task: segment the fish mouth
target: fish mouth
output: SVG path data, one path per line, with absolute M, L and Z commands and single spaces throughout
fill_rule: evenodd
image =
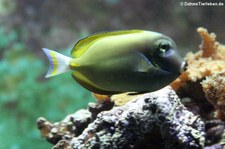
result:
M 187 70 L 188 63 L 186 62 L 188 61 L 183 61 L 180 68 L 180 73 L 181 73 Z

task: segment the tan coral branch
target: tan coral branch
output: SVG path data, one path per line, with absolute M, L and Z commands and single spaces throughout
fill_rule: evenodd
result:
M 202 42 L 200 46 L 200 51 L 193 53 L 191 52 L 186 55 L 185 59 L 186 59 L 188 64 L 187 71 L 183 72 L 178 79 L 175 80 L 171 85 L 174 90 L 177 90 L 188 82 L 196 82 L 196 81 L 204 79 L 205 77 L 210 75 L 214 73 L 219 73 L 223 71 L 225 71 L 225 46 L 220 44 L 216 41 L 216 36 L 214 33 L 210 33 L 209 35 L 208 31 L 204 28 L 201 27 L 197 29 L 197 30 L 200 35 L 202 39 Z
M 217 42 L 216 41 L 216 37 L 215 33 L 211 33 L 209 34 L 207 30 L 208 29 L 202 28 L 204 27 L 199 27 L 197 30 L 200 35 L 202 39 L 202 45 L 201 43 L 200 48 L 203 52 L 203 57 L 211 57 L 215 54 L 219 43 Z

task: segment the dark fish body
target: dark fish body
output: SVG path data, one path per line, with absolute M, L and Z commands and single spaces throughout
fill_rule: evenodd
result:
M 76 44 L 71 52 L 73 58 L 68 60 L 67 64 L 69 68 L 65 70 L 70 69 L 75 80 L 90 91 L 101 94 L 111 94 L 131 91 L 140 92 L 155 91 L 167 85 L 177 78 L 183 70 L 185 64 L 182 58 L 176 50 L 176 46 L 172 39 L 159 33 L 149 31 L 137 30 L 129 30 L 125 31 L 119 31 L 96 34 L 83 39 Z M 50 74 L 49 77 L 56 74 Z

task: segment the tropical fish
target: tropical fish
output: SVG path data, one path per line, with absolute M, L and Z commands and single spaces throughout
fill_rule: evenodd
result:
M 162 34 L 156 32 L 140 30 L 121 30 L 123 31 L 105 32 L 92 35 L 78 41 L 73 48 L 71 52 L 71 57 L 68 57 L 48 49 L 44 48 L 43 49 L 49 59 L 50 67 L 46 77 L 54 76 L 71 70 L 73 78 L 81 85 L 87 89 L 95 93 L 108 95 L 117 93 L 128 92 L 146 92 L 155 91 L 167 85 L 177 78 L 180 74 L 180 73 L 184 71 L 186 63 L 185 62 L 176 49 L 176 44 L 172 39 Z

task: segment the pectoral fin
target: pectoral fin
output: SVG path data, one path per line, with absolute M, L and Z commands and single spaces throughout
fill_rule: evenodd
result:
M 137 64 L 136 65 L 135 71 L 144 73 L 149 71 L 150 68 L 154 66 L 152 64 L 144 54 L 138 51 L 139 60 Z

